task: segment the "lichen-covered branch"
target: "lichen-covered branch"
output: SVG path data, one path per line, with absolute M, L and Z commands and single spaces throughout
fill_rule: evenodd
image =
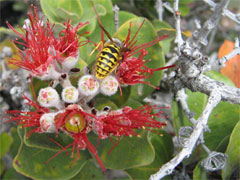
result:
M 226 16 L 235 22 L 239 24 L 240 24 L 240 14 L 235 14 L 228 10 L 229 9 L 224 9 L 223 14 L 223 16 Z M 216 7 L 216 3 L 214 1 L 210 0 L 202 0 L 209 5 L 214 10 Z
M 231 51 L 231 52 L 220 59 L 218 61 L 220 66 L 224 66 L 225 63 L 232 58 L 237 55 L 240 55 L 240 46 L 239 42 L 240 43 L 238 38 L 236 38 L 235 45 L 235 47 L 233 51 Z
M 221 82 L 211 79 L 202 73 L 210 69 L 209 63 L 209 59 L 207 56 L 203 56 L 200 51 L 202 46 L 206 46 L 208 43 L 208 36 L 214 29 L 219 22 L 222 15 L 227 12 L 227 6 L 230 0 L 222 0 L 220 3 L 216 4 L 210 0 L 206 0 L 210 6 L 214 7 L 214 11 L 212 15 L 204 24 L 202 29 L 200 23 L 189 39 L 184 42 L 179 35 L 181 35 L 180 20 L 180 16 L 178 16 L 178 0 L 174 0 L 174 12 L 176 31 L 176 41 L 178 48 L 181 52 L 177 59 L 178 64 L 176 70 L 171 73 L 168 77 L 170 84 L 176 94 L 177 100 L 181 103 L 184 112 L 190 121 L 192 121 L 194 126 L 192 133 L 181 151 L 171 160 L 160 168 L 158 172 L 150 177 L 151 180 L 158 180 L 172 173 L 176 166 L 191 155 L 198 141 L 202 139 L 204 131 L 206 131 L 208 119 L 212 111 L 220 101 L 227 101 L 234 104 L 240 104 L 240 89 L 228 86 Z M 194 92 L 197 91 L 209 95 L 208 103 L 197 121 L 194 119 L 186 101 L 187 97 L 184 91 L 187 88 Z M 230 53 L 218 61 L 223 65 L 228 60 L 239 53 L 239 40 L 236 41 L 235 49 Z M 164 3 L 165 8 L 171 11 L 170 6 Z
M 172 173 L 172 172 L 178 164 L 182 162 L 183 159 L 190 156 L 197 142 L 204 130 L 207 125 L 208 119 L 212 111 L 217 105 L 221 100 L 221 97 L 219 91 L 218 93 L 218 89 L 214 89 L 212 93 L 211 93 L 206 106 L 203 112 L 199 118 L 193 132 L 190 137 L 188 142 L 184 148 L 171 160 L 168 163 L 164 164 L 156 174 L 151 175 L 150 180 L 157 180 L 162 178 Z
M 207 39 L 210 32 L 216 27 L 219 22 L 220 18 L 221 20 L 221 16 L 223 13 L 224 9 L 226 9 L 228 4 L 230 0 L 222 0 L 221 3 L 217 4 L 212 15 L 204 24 L 202 28 L 198 31 L 194 32 L 191 38 L 189 38 L 188 42 L 190 46 L 191 47 L 196 48 L 200 48 L 202 45 L 205 46 L 208 44 L 208 40 Z

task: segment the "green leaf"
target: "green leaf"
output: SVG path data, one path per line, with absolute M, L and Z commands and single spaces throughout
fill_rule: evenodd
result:
M 0 27 L 0 35 L 3 36 L 1 35 L 5 34 L 13 36 L 18 36 L 14 33 L 16 32 L 14 32 L 10 29 L 4 27 Z M 19 28 L 17 28 L 15 29 L 19 32 L 21 32 Z
M 152 146 L 149 141 L 149 136 L 147 136 L 147 133 L 141 132 L 141 138 L 135 137 L 129 138 L 131 137 L 122 137 L 119 142 L 117 146 L 113 149 L 112 149 L 117 140 L 117 137 L 111 137 L 111 139 L 115 141 L 114 145 L 109 139 L 103 140 L 101 140 L 99 146 L 97 147 L 98 153 L 99 156 L 103 163 L 106 168 L 113 169 L 125 169 L 130 168 L 137 167 L 149 164 L 154 160 L 154 151 Z M 89 137 L 93 144 L 97 144 L 97 140 L 98 138 L 96 135 L 92 134 Z M 110 153 L 111 149 L 113 151 Z
M 73 1 L 65 0 L 59 0 L 57 6 L 66 10 L 67 12 L 75 14 L 79 17 L 81 17 L 83 12 L 82 6 L 80 2 L 80 0 L 71 0 Z
M 155 157 L 154 161 L 150 164 L 149 165 L 136 168 L 128 169 L 126 171 L 131 178 L 132 179 L 149 179 L 150 175 L 156 173 L 162 165 L 170 160 L 173 155 L 173 145 L 172 138 L 169 134 L 162 130 L 157 130 L 157 133 L 150 133 L 150 141 L 153 146 L 154 146 L 155 152 Z M 162 135 L 161 137 L 158 133 L 163 134 Z M 167 177 L 168 179 L 171 177 Z
M 18 172 L 28 177 L 30 177 L 34 179 L 70 179 L 70 178 L 75 176 L 81 169 L 85 163 L 85 162 L 89 157 L 89 155 L 87 151 L 80 151 L 80 159 L 76 161 L 71 165 L 71 164 L 76 157 L 77 157 L 75 153 L 74 158 L 70 158 L 71 152 L 69 150 L 67 155 L 64 151 L 64 153 L 61 153 L 49 162 L 47 164 L 43 164 L 57 153 L 56 152 L 42 149 L 38 148 L 30 147 L 27 146 L 22 142 L 17 155 L 14 159 L 13 162 L 13 166 L 16 170 Z M 22 137 L 22 133 L 23 133 L 21 129 L 18 130 L 20 137 Z
M 44 13 L 48 18 L 51 22 L 62 22 L 63 19 L 61 17 L 60 18 L 56 12 L 57 7 L 58 9 L 58 4 L 59 0 L 50 0 L 52 1 L 46 0 L 40 0 L 40 4 L 42 9 Z
M 63 19 L 63 21 L 68 22 L 66 21 L 71 20 L 72 25 L 73 24 L 76 24 L 78 22 L 79 18 L 79 17 L 76 13 L 72 13 L 70 10 L 70 12 L 63 8 L 60 7 L 56 9 L 56 13 L 57 13 L 59 17 Z M 72 2 L 71 0 L 70 2 Z
M 19 174 L 14 168 L 10 168 L 4 173 L 3 180 L 29 180 L 31 179 L 27 177 L 22 175 L 23 174 Z
M 9 151 L 9 155 L 10 153 L 11 157 L 15 157 L 17 155 L 18 151 L 19 148 L 21 144 L 21 140 L 18 134 L 16 126 L 15 128 L 14 126 L 11 130 L 11 137 L 13 138 L 13 142 Z
M 4 162 L 1 158 L 0 161 L 0 175 L 1 177 L 5 167 L 4 166 Z
M 205 75 L 215 80 L 222 82 L 226 85 L 230 86 L 235 87 L 234 83 L 226 76 L 217 72 L 213 71 L 209 71 L 205 73 Z
M 227 162 L 222 172 L 222 177 L 224 180 L 227 179 L 232 179 L 233 177 L 231 176 L 235 170 L 236 176 L 237 177 L 239 177 L 240 173 L 240 153 L 240 121 L 238 121 L 238 122 L 234 128 L 230 137 L 230 140 L 227 148 L 226 153 L 228 156 Z
M 155 44 L 154 46 L 147 48 L 148 54 L 145 58 L 146 60 L 151 59 L 151 61 L 145 64 L 150 68 L 156 68 L 161 67 L 163 66 L 165 62 L 164 55 L 162 50 L 158 44 Z M 139 17 L 131 19 L 124 23 L 114 35 L 114 37 L 116 37 L 122 41 L 126 39 L 128 33 L 130 21 L 132 24 L 131 33 L 131 37 L 133 37 L 139 28 L 144 19 Z M 137 45 L 149 42 L 155 39 L 157 35 L 156 31 L 154 29 L 153 25 L 147 20 L 146 20 L 138 34 L 135 40 L 137 40 Z M 148 95 L 154 91 L 154 88 L 147 85 L 139 84 L 140 85 L 131 86 L 131 98 L 134 98 L 140 101 L 146 97 Z M 146 79 L 146 81 L 148 81 L 153 85 L 158 86 L 160 80 L 162 75 L 162 71 L 159 71 L 154 73 L 154 75 L 150 78 Z
M 170 52 L 171 48 L 171 44 L 174 39 L 176 35 L 176 31 L 167 23 L 165 21 L 161 21 L 154 19 L 156 20 L 152 20 L 154 21 L 152 22 L 157 32 L 158 36 L 168 35 L 170 36 L 166 38 L 159 42 L 160 46 L 162 47 L 165 54 Z
M 194 169 L 193 174 L 193 180 L 201 180 L 199 179 L 203 180 L 207 180 L 208 179 L 207 174 L 203 167 L 202 168 L 201 163 L 200 161 Z
M 143 105 L 143 104 L 138 101 L 134 100 L 136 99 L 129 98 L 127 102 L 122 106 L 124 107 L 125 106 L 129 106 L 133 108 L 134 109 L 135 109 Z
M 102 171 L 94 165 L 94 163 L 90 160 L 88 160 L 83 167 L 79 173 L 70 180 L 78 180 L 82 179 L 91 180 L 104 179 L 104 176 Z
M 13 141 L 13 138 L 12 137 L 7 134 L 9 133 L 3 132 L 0 136 L 0 148 L 1 146 L 0 155 L 0 159 L 8 152 L 11 145 Z
M 118 109 L 117 105 L 112 101 L 106 98 L 98 97 L 96 98 L 95 99 L 95 104 L 94 106 L 96 109 L 101 111 L 104 107 L 108 106 L 109 107 L 113 110 L 114 110 Z
M 73 138 L 72 138 L 64 133 L 60 132 L 58 133 L 58 137 L 56 137 L 55 133 L 44 133 L 40 134 L 38 133 L 34 133 L 29 137 L 26 136 L 28 131 L 26 129 L 24 137 L 24 141 L 25 145 L 29 146 L 30 147 L 34 147 L 49 150 L 54 151 L 58 151 L 62 149 L 62 148 L 57 145 L 57 144 L 50 140 L 51 139 L 55 141 L 64 147 L 73 142 Z
M 126 22 L 127 21 L 133 18 L 137 18 L 137 16 L 136 15 L 129 12 L 123 11 L 119 11 L 119 26 L 120 26 Z M 114 22 L 113 20 L 112 24 Z

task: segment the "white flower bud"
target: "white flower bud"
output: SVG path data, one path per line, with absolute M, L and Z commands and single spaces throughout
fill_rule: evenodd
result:
M 95 76 L 89 75 L 86 75 L 82 76 L 79 80 L 78 85 L 78 89 L 80 93 L 81 94 L 85 96 L 91 96 L 96 95 L 99 89 L 99 82 L 93 77 Z
M 46 87 L 48 88 L 42 88 L 39 93 L 38 100 L 39 104 L 44 107 L 57 107 L 57 109 L 60 105 L 61 104 L 59 96 L 56 90 L 51 87 Z
M 62 92 L 62 100 L 67 103 L 76 103 L 78 99 L 78 94 L 79 96 L 78 90 L 73 86 L 67 86 L 69 87 L 65 87 Z
M 77 55 L 75 56 L 70 56 L 65 58 L 61 65 L 62 65 L 62 71 L 65 72 L 69 72 L 70 70 L 71 69 L 75 67 L 78 61 L 79 55 L 78 49 L 77 51 Z
M 42 115 L 40 119 L 40 124 L 41 130 L 42 132 L 51 133 L 55 132 L 55 126 L 54 121 L 55 113 L 46 113 Z
M 100 89 L 101 93 L 108 96 L 112 96 L 113 95 L 117 92 L 118 88 L 118 82 L 116 78 L 112 76 L 109 76 L 107 77 L 102 81 Z

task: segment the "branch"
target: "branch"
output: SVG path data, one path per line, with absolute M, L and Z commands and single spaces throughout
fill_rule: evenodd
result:
M 157 180 L 162 178 L 172 173 L 172 172 L 178 164 L 182 162 L 182 160 L 190 156 L 197 142 L 201 135 L 204 131 L 204 129 L 207 125 L 208 119 L 212 111 L 217 105 L 221 100 L 221 97 L 218 91 L 218 89 L 213 89 L 213 91 L 210 95 L 208 102 L 203 112 L 199 118 L 197 122 L 196 126 L 193 132 L 190 137 L 188 142 L 184 148 L 171 160 L 160 168 L 160 170 L 155 174 L 151 175 L 150 180 Z
M 180 48 L 184 42 L 182 38 L 181 26 L 181 22 L 180 15 L 181 14 L 179 10 L 179 0 L 174 0 L 174 16 L 176 24 L 176 35 L 175 42 L 177 45 L 178 49 L 178 53 L 180 53 Z
M 189 45 L 192 47 L 200 49 L 201 45 L 205 46 L 209 43 L 208 42 L 207 38 L 210 32 L 216 27 L 220 20 L 224 10 L 225 10 L 230 0 L 222 0 L 222 2 L 216 5 L 216 6 L 212 15 L 204 24 L 203 28 L 199 31 L 195 31 L 192 36 L 188 40 Z
M 183 110 L 188 119 L 193 123 L 191 124 L 196 124 L 196 121 L 194 117 L 194 112 L 191 112 L 188 106 L 187 101 L 187 96 L 184 89 L 182 89 L 178 91 L 176 96 L 176 100 L 180 102 Z
M 155 3 L 155 7 L 157 11 L 158 15 L 158 19 L 161 21 L 163 21 L 163 13 L 164 11 L 163 4 L 162 0 L 157 0 L 156 5 Z
M 115 4 L 113 8 L 112 9 L 114 12 L 114 20 L 116 32 L 119 28 L 119 7 Z
M 240 89 L 238 88 L 233 87 L 225 85 L 223 82 L 220 82 L 212 79 L 202 74 L 201 73 L 198 66 L 196 65 L 194 60 L 189 59 L 183 55 L 179 58 L 179 69 L 176 73 L 175 79 L 173 80 L 173 84 L 176 89 L 178 90 L 182 88 L 187 88 L 194 92 L 199 91 L 205 94 L 210 95 L 213 91 L 214 89 L 218 89 L 218 91 L 223 101 L 228 101 L 231 103 L 236 104 L 240 104 Z
M 219 65 L 223 67 L 226 62 L 232 58 L 237 55 L 240 55 L 240 48 L 239 39 L 237 38 L 236 37 L 235 46 L 234 50 L 220 59 L 218 61 Z
M 228 10 L 229 9 L 224 9 L 223 14 L 223 16 L 226 16 L 238 24 L 240 24 L 240 16 L 239 14 L 235 14 Z M 209 7 L 210 5 L 212 9 L 215 9 L 216 7 L 216 3 L 211 0 L 202 0 L 209 5 Z

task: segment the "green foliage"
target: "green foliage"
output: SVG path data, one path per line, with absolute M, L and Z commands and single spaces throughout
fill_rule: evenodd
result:
M 146 166 L 143 166 L 136 168 L 127 169 L 126 171 L 131 178 L 132 179 L 149 179 L 150 175 L 156 173 L 162 165 L 170 160 L 173 155 L 173 146 L 172 137 L 164 131 L 162 130 L 157 130 L 158 133 L 150 133 L 150 141 L 154 147 L 155 153 L 155 157 L 154 161 Z M 162 136 L 159 135 L 162 134 Z M 170 178 L 169 176 L 168 179 Z
M 233 172 L 236 172 L 235 177 L 239 177 L 240 173 L 239 174 L 240 168 L 240 131 L 240 121 L 238 121 L 238 122 L 234 128 L 231 134 L 228 146 L 226 152 L 226 153 L 228 156 L 227 162 L 225 167 L 223 171 L 222 172 L 222 177 L 224 180 L 227 179 L 233 179 L 232 174 L 233 176 Z
M 5 133 L 5 132 L 1 134 L 0 137 L 0 148 L 1 146 L 0 153 L 0 158 L 1 160 L 3 156 L 8 152 L 11 145 L 13 141 L 12 137 L 7 134 L 9 133 Z
M 114 141 L 114 143 L 109 140 L 109 139 L 99 141 L 98 152 L 99 156 L 103 162 L 105 167 L 111 169 L 124 169 L 128 168 L 137 167 L 149 164 L 154 160 L 154 150 L 151 143 L 149 141 L 149 136 L 144 131 L 139 133 L 141 136 L 141 138 L 135 137 L 122 137 L 116 147 L 114 149 L 114 146 L 117 142 L 118 137 L 114 137 L 110 138 Z M 97 144 L 97 139 L 99 138 L 95 135 L 91 134 L 90 139 L 93 144 Z
M 93 161 L 89 160 L 87 160 L 80 172 L 70 180 L 88 179 L 90 180 L 91 179 L 104 179 L 104 177 L 103 173 L 100 169 L 96 167 Z
M 22 142 L 21 143 L 18 153 L 13 161 L 13 166 L 17 171 L 26 176 L 35 179 L 68 179 L 78 174 L 87 159 L 89 159 L 89 154 L 85 151 L 80 151 L 80 159 L 73 163 L 73 161 L 77 156 L 75 153 L 73 158 L 70 159 L 71 151 L 67 151 L 59 154 L 55 159 L 47 163 L 46 162 L 58 152 L 54 151 L 48 150 L 41 148 L 28 147 L 23 141 L 24 137 L 24 129 L 19 128 L 18 133 Z

